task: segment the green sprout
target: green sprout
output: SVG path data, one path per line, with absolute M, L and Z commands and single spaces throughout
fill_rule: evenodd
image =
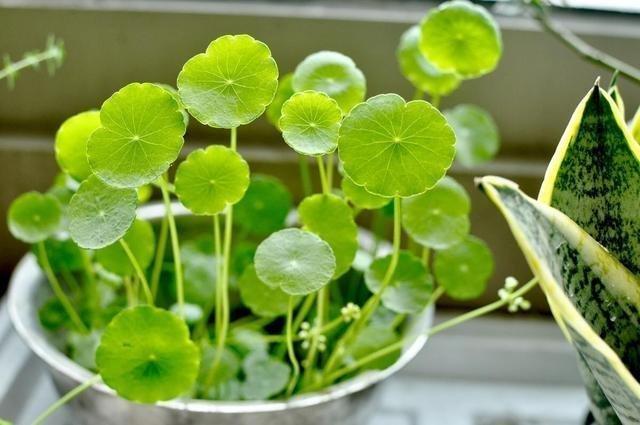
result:
M 0 68 L 0 80 L 6 79 L 9 89 L 13 89 L 20 72 L 25 69 L 29 68 L 38 69 L 43 62 L 51 76 L 57 69 L 61 67 L 65 57 L 64 42 L 52 35 L 47 38 L 45 49 L 38 51 L 33 51 L 25 53 L 22 59 L 16 61 L 12 61 L 9 55 L 4 55 L 3 60 L 3 68 Z

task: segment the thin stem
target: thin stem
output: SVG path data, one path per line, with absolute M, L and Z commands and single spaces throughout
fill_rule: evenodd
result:
M 81 319 L 63 290 L 58 279 L 52 269 L 47 255 L 45 246 L 43 241 L 37 243 L 38 254 L 40 258 L 40 262 L 54 293 L 61 303 L 70 319 L 81 333 L 88 333 L 89 331 Z
M 533 278 L 507 298 L 498 300 L 492 303 L 459 316 L 441 323 L 429 329 L 425 334 L 428 337 L 435 335 L 443 331 L 473 319 L 487 314 L 497 310 L 508 304 L 511 300 L 524 295 L 532 289 L 538 284 L 537 278 Z M 402 349 L 405 345 L 405 341 L 401 340 L 360 359 L 352 364 L 343 368 L 328 376 L 326 382 L 330 383 L 348 374 L 353 372 L 367 364 L 392 353 Z
M 333 186 L 334 162 L 334 153 L 330 153 L 327 157 L 327 164 L 326 168 L 327 172 L 327 180 L 329 188 L 330 191 Z
M 310 196 L 313 191 L 311 180 L 309 167 L 309 163 L 307 157 L 303 155 L 298 155 L 299 169 L 300 174 L 302 183 L 303 193 L 305 197 Z
M 325 369 L 330 373 L 338 365 L 346 348 L 355 338 L 366 324 L 378 306 L 383 293 L 390 283 L 398 263 L 402 235 L 401 224 L 402 211 L 401 210 L 401 197 L 394 197 L 394 219 L 393 242 L 393 248 L 390 262 L 380 286 L 379 291 L 369 298 L 362 309 L 360 317 L 355 320 L 338 342 L 330 357 Z
M 100 305 L 100 295 L 98 290 L 97 283 L 95 277 L 95 270 L 92 264 L 87 251 L 83 249 L 80 249 L 81 256 L 83 267 L 87 280 L 89 303 L 92 311 L 96 311 Z
M 99 382 L 101 378 L 99 374 L 97 374 L 90 378 L 90 379 L 74 388 L 52 404 L 43 412 L 35 419 L 32 425 L 39 425 L 43 423 L 48 417 L 65 404 L 95 384 Z
M 128 275 L 123 278 L 123 284 L 125 288 L 126 297 L 127 299 L 127 303 L 128 307 L 132 307 L 136 305 L 137 304 L 137 300 L 135 294 L 135 293 L 131 279 Z
M 238 150 L 237 149 L 237 127 L 233 128 L 231 128 L 230 133 L 230 148 L 234 151 Z
M 440 286 L 435 289 L 431 295 L 427 304 L 427 306 L 429 306 L 437 303 L 438 300 L 444 295 L 445 291 L 445 289 L 441 286 Z
M 129 260 L 135 271 L 138 278 L 142 285 L 143 291 L 148 304 L 153 305 L 154 298 L 145 275 L 138 261 L 135 256 L 131 250 L 129 245 L 124 239 L 120 239 L 119 241 Z
M 301 325 L 304 320 L 309 313 L 314 303 L 316 295 L 315 293 L 310 293 L 305 299 L 295 318 L 293 325 L 293 329 L 297 332 Z
M 174 216 L 172 212 L 171 201 L 165 177 L 161 177 L 158 181 L 160 185 L 161 190 L 165 207 L 165 213 L 169 223 L 169 230 L 171 242 L 174 261 L 176 284 L 176 290 L 179 314 L 184 315 L 184 291 L 183 274 L 179 243 L 177 230 Z
M 294 301 L 292 295 L 289 299 L 289 304 L 287 314 L 286 328 L 287 342 L 287 350 L 290 361 L 292 365 L 293 371 L 290 381 L 287 388 L 287 396 L 290 396 L 293 392 L 295 390 L 300 372 L 300 367 L 297 359 L 295 353 L 293 343 L 293 333 L 292 324 Z
M 429 269 L 430 263 L 431 250 L 427 247 L 423 247 L 422 250 L 422 262 L 424 266 L 428 269 Z
M 317 161 L 317 164 L 319 172 L 322 190 L 322 192 L 326 194 L 330 192 L 330 189 L 327 178 L 324 161 L 322 156 L 318 156 L 316 157 Z
M 317 352 L 319 343 L 319 338 L 322 333 L 321 329 L 324 327 L 324 319 L 326 307 L 325 305 L 327 288 L 325 286 L 320 289 L 318 293 L 317 300 L 316 322 L 314 326 L 317 331 L 313 335 L 307 356 L 303 364 L 305 371 L 303 377 L 303 383 L 306 384 L 315 365 Z
M 433 107 L 438 108 L 439 108 L 441 100 L 441 96 L 436 94 L 435 94 L 431 96 L 431 103 Z
M 216 275 L 215 298 L 215 319 L 216 335 L 220 335 L 221 331 L 220 327 L 222 323 L 222 318 L 223 314 L 222 307 L 222 301 L 223 297 L 222 290 L 222 253 L 221 230 L 219 214 L 213 216 L 214 240 L 214 244 Z
M 151 277 L 151 290 L 154 300 L 156 298 L 165 254 L 168 235 L 168 228 L 169 226 L 167 216 L 165 215 L 162 220 L 160 230 Z
M 345 322 L 341 316 L 334 319 L 330 322 L 324 325 L 320 330 L 320 334 L 325 334 L 335 329 Z M 263 335 L 264 340 L 270 343 L 275 343 L 282 342 L 287 339 L 281 335 Z M 293 335 L 293 341 L 301 341 L 305 339 L 298 335 Z M 296 328 L 293 325 L 294 334 Z
M 416 88 L 416 89 L 413 96 L 413 100 L 419 100 L 423 99 L 424 95 L 424 91 L 420 89 Z
M 534 17 L 537 19 L 544 29 L 584 59 L 588 61 L 612 71 L 618 70 L 620 74 L 636 83 L 640 83 L 640 69 L 618 59 L 602 51 L 597 49 L 574 34 L 563 26 L 556 23 L 552 20 L 543 2 L 539 0 L 532 0 L 530 3 L 534 12 Z

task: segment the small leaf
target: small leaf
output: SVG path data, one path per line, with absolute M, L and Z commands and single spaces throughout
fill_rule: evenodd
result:
M 100 119 L 100 112 L 92 110 L 80 113 L 65 120 L 58 130 L 55 137 L 55 153 L 56 159 L 61 169 L 79 182 L 83 181 L 92 174 L 87 157 L 87 143 L 92 133 L 101 126 Z
M 283 105 L 295 92 L 292 85 L 293 75 L 294 74 L 290 73 L 281 77 L 274 99 L 269 105 L 266 110 L 266 115 L 270 123 L 280 130 L 279 123 L 281 115 L 281 110 Z
M 286 143 L 297 152 L 304 155 L 316 156 L 331 153 L 337 148 L 338 133 L 342 116 L 341 110 L 337 102 L 324 93 L 310 90 L 295 94 L 283 104 L 279 125 Z
M 424 246 L 435 249 L 444 249 L 456 244 L 466 237 L 469 232 L 470 226 L 469 214 L 471 206 L 469 196 L 461 185 L 450 177 L 446 176 L 432 189 L 420 195 L 403 199 L 402 204 L 402 226 L 412 239 Z
M 169 310 L 173 313 L 180 317 L 184 320 L 187 325 L 194 325 L 198 324 L 202 320 L 204 312 L 201 306 L 187 302 L 182 305 L 176 303 L 172 305 Z
M 238 153 L 224 146 L 216 145 L 193 151 L 178 168 L 175 180 L 175 190 L 181 202 L 191 211 L 195 214 L 208 215 L 214 215 L 221 212 L 229 205 L 237 203 L 243 196 L 249 185 L 249 167 L 247 163 Z
M 151 224 L 145 220 L 136 219 L 123 237 L 123 239 L 128 245 L 143 271 L 151 264 L 154 257 L 155 251 L 155 236 Z M 120 243 L 116 242 L 106 247 L 96 251 L 96 260 L 107 270 L 121 276 L 131 276 L 135 274 L 135 270 L 129 258 Z
M 179 93 L 188 110 L 197 120 L 206 125 L 222 128 L 234 128 L 251 122 L 260 116 L 272 101 L 276 92 L 278 81 L 278 68 L 267 45 L 247 35 L 225 35 L 211 42 L 205 53 L 199 54 L 188 60 L 179 74 L 177 82 Z
M 366 82 L 364 74 L 357 67 L 352 59 L 340 53 L 331 51 L 321 51 L 308 56 L 296 67 L 293 77 L 293 87 L 296 92 L 313 90 L 325 93 L 336 101 L 345 115 L 355 105 L 363 101 L 366 93 Z
M 437 252 L 433 266 L 436 279 L 450 297 L 459 300 L 466 300 L 476 298 L 485 291 L 488 280 L 493 272 L 494 264 L 491 252 L 483 241 L 473 236 L 468 236 L 465 240 L 444 250 Z
M 183 116 L 185 126 L 188 126 L 189 120 L 189 115 L 184 104 L 181 99 L 177 89 L 170 85 L 161 83 L 154 83 L 158 86 L 162 88 L 168 92 L 173 98 L 179 106 L 180 111 Z
M 246 379 L 242 386 L 243 397 L 247 400 L 265 400 L 283 391 L 288 383 L 291 371 L 289 365 L 277 359 L 258 353 L 247 356 L 243 362 L 243 370 L 246 376 Z
M 467 167 L 482 164 L 493 159 L 498 151 L 500 144 L 500 138 L 497 126 L 489 113 L 481 108 L 474 105 L 461 104 L 450 110 L 444 111 L 444 115 L 449 123 L 453 128 L 456 135 L 456 160 Z
M 183 264 L 184 278 L 184 297 L 186 302 L 195 304 L 205 308 L 212 303 L 215 295 L 216 273 L 216 259 L 212 252 L 202 250 L 199 246 L 198 241 L 187 241 L 181 248 L 181 256 Z M 175 290 L 175 285 L 171 285 L 172 290 Z
M 237 377 L 241 367 L 241 363 L 239 357 L 231 350 L 225 347 L 220 358 L 219 368 L 218 366 L 212 382 L 219 384 L 229 381 Z M 216 349 L 211 343 L 206 343 L 202 350 L 200 371 L 198 380 L 203 382 L 209 374 L 215 358 Z
M 152 182 L 162 175 L 177 158 L 183 145 L 183 137 L 186 129 L 180 106 L 166 90 L 153 84 L 132 83 L 121 89 L 103 103 L 100 113 L 101 127 L 92 133 L 87 145 L 87 155 L 92 171 L 105 182 L 115 187 L 138 187 Z
M 247 191 L 241 201 L 234 207 L 235 221 L 245 231 L 250 234 L 261 236 L 266 235 L 283 228 L 288 214 L 292 207 L 292 198 L 286 186 L 279 180 L 273 177 L 264 175 L 253 175 Z
M 38 193 L 33 191 L 21 195 L 12 202 L 9 208 L 7 216 L 8 226 L 11 233 L 15 238 L 27 243 L 35 243 L 43 241 L 58 231 L 61 225 L 62 217 L 62 212 L 61 207 L 56 198 L 51 195 Z
M 285 315 L 288 310 L 290 295 L 286 293 L 279 288 L 272 288 L 261 281 L 256 274 L 255 268 L 252 264 L 245 268 L 244 272 L 237 282 L 243 304 L 251 310 L 256 316 L 265 317 L 275 317 Z M 296 305 L 301 299 L 296 297 Z
M 93 331 L 88 334 L 83 334 L 74 331 L 69 332 L 67 340 L 69 345 L 70 356 L 73 361 L 83 367 L 89 370 L 96 370 L 95 354 L 102 335 L 102 331 Z
M 631 134 L 634 139 L 635 140 L 639 142 L 640 142 L 640 107 L 639 107 L 634 116 L 629 126 L 630 128 Z
M 353 108 L 340 127 L 339 152 L 346 173 L 354 182 L 374 194 L 390 197 L 397 196 L 406 197 L 420 194 L 433 187 L 443 176 L 453 161 L 455 137 L 453 131 L 439 111 L 425 101 L 413 101 L 406 103 L 400 96 L 393 94 L 382 94 L 369 99 Z
M 331 194 L 317 194 L 305 198 L 298 207 L 299 219 L 306 229 L 316 234 L 330 245 L 336 260 L 336 266 L 333 279 L 337 278 L 349 270 L 354 259 L 358 248 L 358 230 L 353 218 L 352 210 L 341 197 Z
M 449 72 L 442 72 L 428 61 L 419 48 L 420 38 L 420 27 L 417 24 L 405 32 L 402 37 L 396 53 L 401 70 L 404 76 L 418 89 L 436 96 L 443 96 L 448 94 L 459 87 L 461 80 L 455 73 Z
M 431 296 L 433 289 L 433 280 L 419 258 L 407 251 L 402 251 L 399 256 L 397 266 L 388 285 L 382 294 L 382 302 L 385 307 L 397 313 L 406 314 L 413 314 L 421 312 L 426 306 Z M 384 257 L 376 259 L 365 273 L 365 283 L 371 292 L 375 293 L 379 292 L 391 260 L 391 254 Z
M 345 197 L 354 205 L 359 208 L 366 209 L 378 209 L 383 207 L 391 202 L 392 198 L 379 196 L 368 192 L 364 187 L 356 185 L 349 177 L 345 175 L 342 180 L 341 187 Z
M 608 90 L 608 94 L 612 97 L 611 98 L 618 109 L 622 118 L 624 119 L 625 117 L 625 105 L 618 85 L 617 84 L 613 86 Z
M 497 66 L 502 53 L 502 42 L 499 27 L 488 11 L 483 7 L 475 5 L 465 0 L 445 2 L 440 6 L 431 10 L 424 18 L 420 25 L 421 32 L 420 47 L 421 51 L 432 64 L 442 71 L 449 72 L 455 72 L 465 78 L 475 78 L 490 72 Z
M 57 331 L 63 328 L 73 328 L 74 325 L 63 305 L 57 297 L 51 297 L 38 309 L 38 318 L 40 323 L 46 330 L 53 331 Z
M 135 189 L 119 188 L 110 187 L 95 176 L 91 176 L 81 184 L 71 200 L 67 210 L 69 217 L 69 230 L 71 237 L 80 247 L 90 249 L 97 249 L 105 247 L 119 240 L 126 232 L 133 223 L 136 213 L 137 194 Z
M 125 399 L 145 403 L 152 403 L 177 397 L 189 390 L 193 385 L 198 375 L 200 359 L 197 346 L 189 339 L 189 330 L 183 320 L 168 311 L 145 305 L 126 309 L 117 315 L 106 328 L 96 354 L 96 364 L 104 382 Z
M 248 355 L 250 353 L 258 353 L 266 355 L 268 351 L 268 344 L 264 337 L 264 334 L 248 327 L 237 327 L 232 329 L 229 343 L 233 348 L 237 352 L 244 356 Z
M 81 250 L 71 239 L 67 238 L 58 239 L 57 235 L 44 240 L 45 250 L 47 254 L 47 258 L 53 271 L 57 273 L 64 271 L 72 272 L 82 270 L 84 266 L 83 259 L 83 254 Z M 36 247 L 33 247 L 33 252 L 37 253 Z M 37 258 L 40 264 L 41 259 Z
M 256 272 L 261 281 L 273 288 L 280 288 L 285 292 L 291 295 L 305 295 L 313 292 L 328 284 L 334 274 L 336 266 L 336 260 L 329 244 L 324 241 L 314 234 L 306 231 L 292 228 L 278 231 L 272 234 L 259 245 L 255 255 L 255 264 Z

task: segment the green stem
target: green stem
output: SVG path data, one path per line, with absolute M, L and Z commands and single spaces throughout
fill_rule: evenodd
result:
M 88 333 L 89 331 L 84 323 L 83 323 L 75 309 L 63 290 L 58 279 L 52 269 L 47 255 L 45 246 L 43 241 L 37 243 L 38 254 L 39 254 L 41 264 L 54 293 L 61 303 L 63 307 L 73 323 L 81 333 Z
M 214 240 L 214 245 L 216 273 L 215 300 L 215 321 L 216 335 L 220 335 L 221 331 L 220 327 L 222 323 L 222 301 L 223 297 L 222 290 L 222 251 L 221 230 L 219 214 L 213 216 Z
M 422 100 L 424 97 L 424 91 L 420 89 L 416 88 L 416 89 L 413 96 L 413 100 Z
M 298 379 L 300 372 L 300 367 L 295 354 L 293 343 L 293 327 L 292 320 L 293 314 L 294 300 L 292 296 L 289 299 L 289 304 L 287 314 L 286 328 L 287 342 L 287 350 L 290 361 L 292 365 L 293 371 L 290 381 L 287 388 L 287 396 L 291 396 L 297 384 Z
M 160 185 L 161 190 L 165 207 L 165 213 L 169 223 L 169 230 L 171 242 L 174 261 L 176 284 L 176 292 L 179 312 L 181 316 L 184 314 L 184 292 L 183 273 L 177 229 L 174 216 L 172 212 L 171 200 L 165 177 L 161 177 L 158 181 Z
M 162 220 L 159 235 L 151 278 L 151 290 L 154 300 L 156 299 L 163 264 L 164 260 L 168 235 L 168 228 L 169 226 L 167 216 L 165 215 Z
M 533 278 L 519 289 L 517 290 L 508 298 L 498 300 L 492 303 L 436 325 L 427 331 L 425 335 L 429 337 L 468 321 L 498 310 L 508 304 L 511 300 L 524 295 L 532 289 L 538 284 L 537 278 Z M 330 383 L 334 382 L 344 376 L 357 370 L 367 364 L 401 349 L 405 346 L 405 341 L 401 340 L 360 359 L 352 364 L 343 368 L 328 376 L 325 382 Z
M 132 283 L 131 279 L 128 275 L 123 278 L 123 284 L 125 288 L 126 297 L 127 299 L 127 303 L 128 307 L 132 307 L 136 305 L 137 304 L 137 300 L 135 296 L 135 292 Z
M 439 95 L 434 94 L 431 98 L 431 103 L 433 107 L 438 108 L 439 108 L 441 100 L 441 96 Z
M 319 290 L 317 300 L 316 322 L 313 328 L 317 330 L 313 335 L 309 349 L 309 350 L 303 364 L 305 369 L 303 377 L 303 384 L 307 384 L 311 372 L 315 366 L 316 358 L 319 342 L 319 338 L 322 333 L 322 329 L 324 324 L 326 293 L 326 286 Z
M 42 413 L 35 419 L 32 425 L 39 425 L 43 423 L 48 417 L 65 404 L 92 386 L 100 381 L 100 375 L 98 374 L 90 378 L 90 379 L 74 388 L 67 393 L 51 405 Z
M 320 334 L 325 334 L 332 331 L 344 323 L 343 319 L 341 316 L 334 319 L 330 322 L 324 325 L 320 330 Z M 270 343 L 277 343 L 281 342 L 286 341 L 286 337 L 283 337 L 283 335 L 263 335 L 264 340 Z M 297 335 L 293 335 L 293 341 L 301 341 L 305 339 Z M 295 334 L 295 326 L 293 326 L 294 332 Z
M 431 250 L 427 247 L 423 247 L 422 250 L 422 262 L 425 267 L 425 268 L 429 269 L 430 263 Z
M 89 304 L 93 313 L 100 308 L 100 295 L 98 289 L 97 282 L 95 276 L 95 270 L 92 263 L 87 251 L 83 249 L 80 249 L 81 256 L 84 270 L 87 280 L 88 288 L 87 292 L 89 299 Z
M 138 261 L 135 256 L 131 250 L 129 245 L 124 239 L 120 239 L 119 241 L 128 258 L 136 273 L 136 274 L 142 285 L 146 300 L 149 305 L 154 305 L 153 300 L 154 298 L 145 275 Z
M 326 194 L 330 192 L 330 187 L 327 178 L 324 161 L 322 156 L 318 156 L 316 157 L 317 161 L 317 164 L 319 172 L 321 185 L 323 194 Z
M 330 357 L 325 369 L 329 372 L 335 369 L 339 363 L 347 347 L 354 340 L 373 314 L 378 306 L 383 293 L 390 283 L 398 263 L 402 235 L 401 222 L 402 213 L 401 208 L 401 197 L 394 197 L 394 219 L 393 242 L 393 248 L 390 262 L 380 286 L 379 291 L 369 298 L 362 309 L 360 317 L 355 320 L 338 342 Z
M 327 172 L 327 178 L 329 190 L 330 192 L 333 186 L 334 163 L 334 153 L 330 153 L 327 158 L 327 164 L 326 168 Z
M 309 163 L 307 157 L 303 155 L 298 155 L 299 168 L 304 196 L 306 197 L 311 195 L 313 191 L 311 180 L 309 167 Z
M 293 325 L 293 328 L 296 333 L 300 326 L 309 313 L 314 303 L 316 294 L 311 292 L 305 299 L 295 318 Z
M 35 68 L 41 63 L 53 60 L 57 62 L 61 62 L 63 54 L 62 46 L 59 44 L 53 44 L 45 50 L 38 53 L 25 55 L 22 59 L 16 62 L 10 62 L 6 63 L 4 68 L 0 69 L 0 80 L 7 78 L 9 78 L 10 88 L 18 72 L 24 69 L 31 67 Z
M 434 290 L 429 299 L 427 306 L 429 306 L 437 303 L 438 300 L 444 295 L 445 291 L 444 287 L 440 286 Z

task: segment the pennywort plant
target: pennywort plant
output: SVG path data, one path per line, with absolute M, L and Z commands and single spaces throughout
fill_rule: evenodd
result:
M 39 308 L 42 326 L 63 338 L 65 352 L 127 400 L 149 403 L 183 396 L 212 400 L 260 400 L 286 397 L 321 389 L 366 370 L 384 368 L 395 362 L 410 338 L 404 335 L 406 324 L 445 294 L 462 301 L 481 295 L 494 268 L 487 244 L 469 234 L 470 199 L 463 187 L 446 174 L 458 150 L 465 165 L 489 160 L 497 149 L 497 133 L 489 115 L 475 107 L 461 106 L 441 113 L 438 100 L 466 80 L 487 73 L 496 67 L 501 51 L 500 33 L 492 19 L 481 7 L 455 0 L 429 12 L 420 26 L 411 28 L 403 37 L 398 52 L 401 68 L 419 92 L 410 102 L 395 93 L 366 97 L 365 75 L 348 56 L 327 50 L 307 56 L 292 73 L 282 77 L 267 45 L 247 35 L 224 35 L 187 61 L 177 77 L 177 90 L 161 84 L 132 83 L 115 92 L 98 111 L 87 111 L 65 120 L 56 136 L 56 158 L 63 172 L 46 194 L 32 192 L 19 197 L 9 210 L 9 228 L 16 237 L 31 244 L 55 295 Z M 240 129 L 266 112 L 287 145 L 299 154 L 305 196 L 294 208 L 293 197 L 283 183 L 272 177 L 254 174 L 241 154 Z M 205 125 L 229 130 L 229 144 L 196 148 L 169 174 L 181 154 L 186 128 L 191 117 Z M 431 329 L 429 335 L 501 307 L 526 308 L 523 296 L 534 283 L 519 288 L 511 279 L 496 302 Z M 164 204 L 164 216 L 152 224 L 135 213 L 157 190 Z M 174 214 L 177 207 L 205 220 L 198 228 Z M 392 225 L 391 243 L 384 242 L 386 221 Z M 372 234 L 358 228 L 372 216 Z M 316 169 L 320 183 L 316 194 L 311 176 Z M 421 99 L 425 91 L 433 97 L 431 103 Z
M 6 80 L 9 89 L 13 89 L 20 72 L 25 69 L 31 68 L 37 69 L 43 64 L 45 65 L 49 74 L 53 74 L 63 64 L 65 53 L 63 41 L 52 35 L 47 38 L 45 49 L 37 51 L 31 51 L 24 53 L 22 58 L 16 61 L 12 60 L 8 54 L 3 55 L 3 62 L 0 68 L 0 80 Z

